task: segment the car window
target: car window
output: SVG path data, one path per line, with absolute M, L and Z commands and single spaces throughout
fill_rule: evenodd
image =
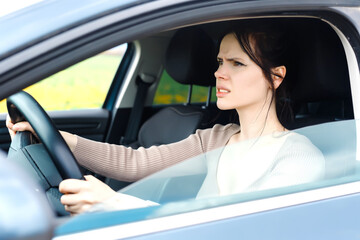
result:
M 107 95 L 110 85 L 128 45 L 124 44 L 120 46 L 109 50 L 87 59 L 47 78 L 23 90 L 29 93 L 41 104 L 44 109 L 49 111 L 82 109 L 101 108 Z M 0 112 L 6 112 L 6 104 L 4 100 L 0 104 Z
M 153 105 L 181 104 L 187 103 L 189 90 L 189 86 L 181 84 L 177 82 L 164 70 L 160 80 L 153 101 Z M 209 88 L 200 86 L 193 86 L 191 98 L 191 103 L 204 103 L 207 101 Z M 211 97 L 211 102 L 215 102 L 216 100 L 215 88 L 213 87 Z
M 184 206 L 190 206 L 175 211 L 192 211 L 197 208 L 205 208 L 240 202 L 266 198 L 328 187 L 360 180 L 360 163 L 356 145 L 358 136 L 359 121 L 353 120 L 344 120 L 316 125 L 298 129 L 289 133 L 298 136 L 305 141 L 310 141 L 314 146 L 315 151 L 319 153 L 316 158 L 312 158 L 313 164 L 311 171 L 318 165 L 313 163 L 318 160 L 324 163 L 318 172 L 318 176 L 310 180 L 297 184 L 283 184 L 283 181 L 268 187 L 261 188 L 249 188 L 245 191 L 222 196 L 218 194 L 211 193 L 212 189 L 208 190 L 210 194 L 207 196 L 199 198 L 199 191 L 202 189 L 211 168 L 211 162 L 218 158 L 222 155 L 224 148 L 217 149 L 199 156 L 192 158 L 154 174 L 123 189 L 121 192 L 147 200 L 150 200 L 162 204 L 173 202 L 185 202 Z M 296 168 L 300 177 L 310 175 L 305 171 L 300 171 L 292 157 L 288 161 L 291 170 L 292 164 Z M 234 149 L 242 148 L 245 145 L 234 145 Z M 285 147 L 282 151 L 286 152 L 289 149 Z M 256 165 L 256 168 L 261 168 L 263 165 Z M 217 189 L 217 184 L 213 184 L 213 188 Z M 304 156 L 310 152 L 306 149 Z M 174 211 L 174 209 L 169 208 L 169 211 Z M 253 161 L 259 161 L 255 157 Z M 254 168 L 255 173 L 258 170 Z

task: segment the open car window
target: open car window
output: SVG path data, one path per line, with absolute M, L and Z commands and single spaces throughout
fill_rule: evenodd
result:
M 161 214 L 155 216 L 164 216 L 178 212 L 186 212 L 232 204 L 270 198 L 277 196 L 283 196 L 296 193 L 303 192 L 315 191 L 334 186 L 352 182 L 360 180 L 360 159 L 356 150 L 359 134 L 358 135 L 359 123 L 358 119 L 326 123 L 298 129 L 287 134 L 304 136 L 313 143 L 322 155 L 317 157 L 323 157 L 324 165 L 317 178 L 298 184 L 279 183 L 278 187 L 274 185 L 268 188 L 260 188 L 256 190 L 247 190 L 243 192 L 239 192 L 222 196 L 215 194 L 203 197 L 199 197 L 199 192 L 203 186 L 206 178 L 210 173 L 209 161 L 213 158 L 218 158 L 225 149 L 218 149 L 190 159 L 154 174 L 129 186 L 120 192 L 131 195 L 145 200 L 149 200 L 165 206 L 161 208 Z M 96 206 L 97 209 L 108 210 L 114 210 L 105 204 Z M 317 195 L 312 192 L 309 197 L 303 201 L 314 201 Z M 306 172 L 300 171 L 296 173 L 300 176 L 309 174 Z M 234 144 L 230 148 L 240 148 L 244 146 Z M 296 156 L 291 157 L 291 152 L 287 161 L 291 162 Z M 260 159 L 252 159 L 256 162 Z M 249 177 L 253 174 L 248 173 Z M 212 187 L 217 188 L 216 184 Z M 262 141 L 261 138 L 256 141 Z M 317 161 L 315 158 L 311 161 Z M 315 163 L 312 167 L 316 167 Z M 168 205 L 172 207 L 165 207 Z

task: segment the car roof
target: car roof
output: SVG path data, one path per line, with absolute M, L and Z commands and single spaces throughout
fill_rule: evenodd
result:
M 43 1 L 0 18 L 0 31 L 7 34 L 2 37 L 2 43 L 0 46 L 0 56 L 8 55 L 9 54 L 21 46 L 28 45 L 46 36 L 66 30 L 75 26 L 82 22 L 90 20 L 103 15 L 114 9 L 127 8 L 141 1 L 137 0 L 124 0 L 120 1 L 104 0 L 77 0 L 79 1 L 65 0 L 58 1 L 56 0 L 50 1 Z
M 119 1 L 109 0 L 80 0 L 76 1 L 68 0 L 49 0 L 42 1 L 0 18 L 0 32 L 5 33 L 2 37 L 2 43 L 0 46 L 0 60 L 14 52 L 20 50 L 33 43 L 57 33 L 65 31 L 81 24 L 123 9 L 130 8 L 136 6 L 143 5 L 149 2 L 159 2 L 159 9 L 164 5 L 172 5 L 181 4 L 187 2 L 200 2 L 192 0 L 174 0 L 170 1 L 164 0 L 123 0 Z M 291 3 L 282 0 L 266 1 L 258 0 L 252 2 L 258 2 L 263 5 L 267 2 L 273 2 L 277 4 L 292 4 L 299 6 L 308 4 L 329 6 L 336 5 L 358 5 L 359 1 L 351 0 L 336 1 L 330 0 L 312 1 L 308 0 L 297 3 Z M 246 1 L 232 1 L 226 0 L 221 3 L 230 2 L 248 2 Z M 201 3 L 210 2 L 219 2 L 218 1 L 201 1 Z

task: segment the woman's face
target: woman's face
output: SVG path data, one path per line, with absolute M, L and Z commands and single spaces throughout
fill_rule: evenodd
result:
M 266 79 L 261 68 L 253 62 L 250 58 L 242 49 L 234 34 L 228 34 L 223 39 L 221 43 L 219 52 L 217 57 L 219 65 L 218 69 L 215 73 L 216 81 L 216 85 L 217 105 L 219 109 L 226 110 L 233 109 L 242 110 L 249 109 L 258 110 L 262 108 L 266 100 L 271 98 L 271 87 L 269 83 Z

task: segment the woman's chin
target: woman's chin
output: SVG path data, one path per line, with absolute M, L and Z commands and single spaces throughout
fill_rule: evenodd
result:
M 221 110 L 230 110 L 234 109 L 233 106 L 227 105 L 229 104 L 225 104 L 221 102 L 217 101 L 217 107 Z

